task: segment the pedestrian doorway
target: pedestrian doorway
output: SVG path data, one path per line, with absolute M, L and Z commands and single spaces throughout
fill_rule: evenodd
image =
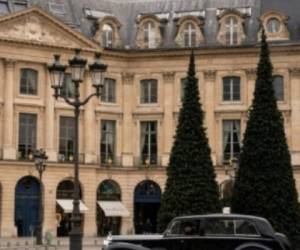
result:
M 16 186 L 15 193 L 15 225 L 17 230 L 17 234 L 19 237 L 30 236 L 36 236 L 36 229 L 38 224 L 39 208 L 40 187 L 40 183 L 35 177 L 28 176 L 19 180 Z
M 73 207 L 74 189 L 74 182 L 71 180 L 65 180 L 61 182 L 60 182 L 57 188 L 56 195 L 56 202 L 57 200 L 56 209 L 57 231 L 57 236 L 60 237 L 65 237 L 69 236 L 69 232 L 71 231 L 72 227 L 71 219 Z M 81 220 L 81 229 L 83 233 L 84 218 L 83 213 L 83 212 L 87 210 L 87 209 L 81 200 L 82 196 L 81 188 L 79 187 L 80 204 Z
M 135 189 L 134 196 L 134 220 L 135 232 L 136 234 L 151 233 L 156 233 L 157 221 L 157 217 L 160 206 L 161 198 L 161 190 L 158 184 L 154 182 L 149 180 L 145 180 L 137 185 Z

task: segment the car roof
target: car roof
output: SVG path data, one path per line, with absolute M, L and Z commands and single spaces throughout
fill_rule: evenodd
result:
M 215 213 L 217 214 L 212 214 L 196 215 L 182 216 L 174 218 L 174 220 L 181 219 L 209 219 L 214 218 L 231 219 L 243 219 L 261 221 L 267 223 L 269 223 L 266 219 L 261 217 L 249 215 L 239 214 L 229 214 Z

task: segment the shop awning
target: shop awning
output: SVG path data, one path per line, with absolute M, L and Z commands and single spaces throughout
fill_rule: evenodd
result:
M 72 213 L 73 207 L 73 200 L 69 199 L 58 199 L 56 200 L 59 206 L 63 209 L 65 213 Z M 80 199 L 80 212 L 82 213 L 86 213 L 84 212 L 88 211 L 88 209 Z
M 122 202 L 118 201 L 97 201 L 98 204 L 104 212 L 105 216 L 110 217 L 128 217 L 130 214 L 127 208 L 126 208 Z

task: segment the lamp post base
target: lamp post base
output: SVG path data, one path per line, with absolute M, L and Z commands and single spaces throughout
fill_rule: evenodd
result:
M 69 234 L 70 244 L 70 248 L 68 249 L 73 250 L 82 250 L 82 234 L 80 228 L 73 228 Z
M 41 245 L 43 244 L 42 237 L 42 226 L 40 225 L 39 224 L 36 228 L 36 243 L 37 245 Z

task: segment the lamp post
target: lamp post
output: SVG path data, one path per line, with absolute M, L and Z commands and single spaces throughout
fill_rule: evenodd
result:
M 39 215 L 37 229 L 36 240 L 36 244 L 41 245 L 42 245 L 43 225 L 43 190 L 42 177 L 43 173 L 46 169 L 46 161 L 48 158 L 44 149 L 39 149 L 34 152 L 33 156 L 35 163 L 36 170 L 38 171 L 39 175 L 40 188 L 39 199 Z
M 239 164 L 238 158 L 234 157 L 231 157 L 228 161 L 224 162 L 225 174 L 229 176 L 231 180 L 235 181 L 236 175 L 238 170 Z
M 55 54 L 53 64 L 48 67 L 50 74 L 52 87 L 54 90 L 54 96 L 56 100 L 59 97 L 63 98 L 65 102 L 74 108 L 75 122 L 74 158 L 74 195 L 73 199 L 72 224 L 72 228 L 69 234 L 70 244 L 70 250 L 82 250 L 82 245 L 81 220 L 79 204 L 80 204 L 79 185 L 79 160 L 78 162 L 79 154 L 78 150 L 79 132 L 79 121 L 80 107 L 85 105 L 93 96 L 100 97 L 103 84 L 104 74 L 108 66 L 100 62 L 100 53 L 95 53 L 95 62 L 88 67 L 91 75 L 93 86 L 95 88 L 95 92 L 86 97 L 82 101 L 80 98 L 80 83 L 82 83 L 84 79 L 84 74 L 87 62 L 88 61 L 80 56 L 81 49 L 75 49 L 75 55 L 69 62 L 69 66 L 71 73 L 72 82 L 74 85 L 74 98 L 71 99 L 66 96 L 61 94 L 61 92 L 63 85 L 64 76 L 67 66 L 60 64 L 60 56 Z

